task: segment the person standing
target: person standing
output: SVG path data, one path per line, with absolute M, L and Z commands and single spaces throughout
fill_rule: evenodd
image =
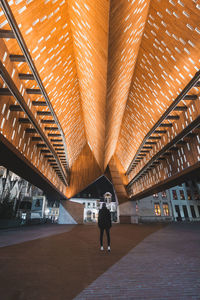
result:
M 106 204 L 107 203 L 103 203 L 102 207 L 99 211 L 98 220 L 98 225 L 100 229 L 100 246 L 101 246 L 100 250 L 104 250 L 103 245 L 103 238 L 104 230 L 106 231 L 107 239 L 108 250 L 109 252 L 111 251 L 110 244 L 110 229 L 112 225 L 111 220 L 111 215 L 109 210 L 107 209 Z

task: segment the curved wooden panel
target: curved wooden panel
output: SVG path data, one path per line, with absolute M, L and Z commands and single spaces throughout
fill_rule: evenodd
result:
M 108 32 L 109 20 L 109 1 L 100 0 L 92 1 L 87 0 L 79 1 L 71 0 L 69 3 L 69 8 L 71 23 L 73 43 L 76 60 L 76 66 L 79 79 L 79 83 L 83 114 L 87 139 L 91 149 L 97 161 L 102 169 L 103 171 L 104 157 L 105 123 L 106 95 L 107 69 Z
M 199 22 L 200 14 L 198 5 L 193 1 L 176 2 L 174 1 L 160 1 L 156 0 L 151 2 L 149 13 L 142 41 L 132 82 L 119 138 L 116 152 L 122 163 L 125 169 L 127 169 L 139 146 L 144 137 L 151 128 L 180 92 L 183 88 L 200 68 L 199 54 L 200 42 L 199 35 L 200 37 Z
M 110 13 L 109 36 L 109 45 L 108 68 L 107 91 L 106 123 L 106 134 L 105 157 L 104 166 L 106 166 L 114 153 L 119 135 L 121 124 L 128 97 L 133 74 L 142 37 L 149 6 L 149 0 L 141 1 L 139 0 L 135 1 L 113 0 L 110 3 Z
M 85 188 L 102 175 L 102 173 L 98 164 L 93 154 L 90 149 L 90 147 L 86 144 L 82 150 L 79 156 L 75 162 L 74 163 L 70 171 L 71 176 L 70 177 L 70 185 L 66 190 L 66 197 L 70 198 Z

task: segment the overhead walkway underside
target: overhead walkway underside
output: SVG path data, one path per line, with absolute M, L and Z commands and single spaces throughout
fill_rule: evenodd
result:
M 108 166 L 120 202 L 138 198 L 173 184 L 180 178 L 197 171 L 200 166 L 200 138 L 199 134 L 200 116 L 199 94 L 200 82 L 200 38 L 199 20 L 200 16 L 200 8 L 196 1 L 166 1 L 164 4 L 157 0 L 117 1 L 111 0 L 85 1 L 41 1 L 0 1 L 0 140 L 34 171 L 59 193 L 61 198 L 70 198 L 103 174 Z

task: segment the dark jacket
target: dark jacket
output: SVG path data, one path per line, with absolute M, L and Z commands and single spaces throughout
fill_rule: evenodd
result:
M 99 210 L 98 220 L 98 224 L 99 228 L 106 228 L 106 229 L 111 227 L 112 226 L 111 219 L 111 215 L 109 210 L 105 207 L 103 207 L 103 208 Z

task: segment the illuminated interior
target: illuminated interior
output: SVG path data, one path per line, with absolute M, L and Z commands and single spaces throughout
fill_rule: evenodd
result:
M 109 0 L 46 0 L 28 1 L 17 0 L 15 1 L 1 1 L 0 20 L 0 60 L 1 64 L 0 95 L 0 118 L 1 140 L 6 140 L 64 196 L 70 198 L 88 185 L 108 170 L 120 202 L 133 198 L 183 173 L 199 167 L 200 155 L 199 117 L 200 113 L 199 97 L 200 37 L 200 6 L 196 0 L 175 1 L 145 0 Z

